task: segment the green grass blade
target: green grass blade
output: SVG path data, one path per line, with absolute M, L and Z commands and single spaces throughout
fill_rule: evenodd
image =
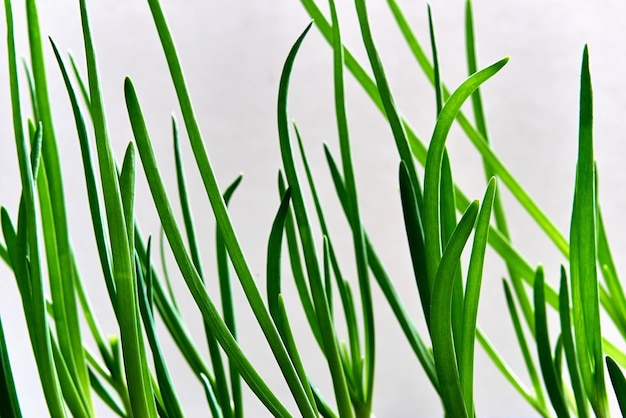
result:
M 281 264 L 282 244 L 285 221 L 288 213 L 291 194 L 288 188 L 283 197 L 272 226 L 268 242 L 267 259 L 267 291 L 268 305 L 270 312 L 292 361 L 312 406 L 316 405 L 306 374 L 304 370 L 291 329 L 281 292 Z
M 143 116 L 132 82 L 127 78 L 125 85 L 127 107 L 140 157 L 162 225 L 184 279 L 206 322 L 212 329 L 213 333 L 228 356 L 235 362 L 243 377 L 255 393 L 271 412 L 280 416 L 289 416 L 289 414 L 254 369 L 238 346 L 209 297 L 203 284 L 187 252 L 177 225 L 160 175 Z M 250 272 L 236 240 L 232 226 L 229 221 L 223 205 L 219 216 L 223 216 L 222 232 L 225 233 L 227 221 L 230 236 L 225 239 L 234 264 L 245 292 L 249 298 L 250 304 L 276 356 L 290 386 L 298 399 L 301 387 L 295 373 L 279 336 L 264 306 Z M 211 189 L 211 197 L 217 191 L 220 201 L 224 204 L 219 190 Z M 314 416 L 307 412 L 305 416 Z M 238 252 L 234 254 L 234 246 Z M 303 394 L 307 406 L 306 395 Z
M 570 316 L 570 310 L 569 293 L 565 268 L 562 265 L 561 269 L 559 310 L 561 327 L 561 339 L 562 339 L 571 382 L 577 407 L 577 416 L 580 418 L 585 418 L 589 416 L 588 405 L 580 373 L 580 369 L 577 361 L 575 345 Z
M 279 323 L 279 296 L 282 292 L 281 287 L 281 262 L 282 244 L 284 225 L 291 197 L 291 192 L 288 188 L 283 196 L 278 210 L 273 222 L 268 241 L 266 269 L 267 279 L 266 283 L 267 291 L 268 309 L 275 323 Z
M 513 323 L 514 328 L 519 346 L 523 356 L 525 365 L 529 375 L 535 394 L 537 403 L 545 410 L 547 410 L 543 388 L 536 368 L 534 359 L 531 354 L 519 316 L 515 303 L 512 292 L 507 282 L 503 280 L 503 284 L 505 296 L 510 317 Z
M 400 192 L 404 217 L 404 221 L 414 274 L 424 315 L 428 328 L 430 328 L 430 313 L 431 291 L 426 268 L 426 258 L 424 244 L 423 229 L 421 216 L 414 187 L 411 183 L 408 171 L 404 162 L 400 162 L 399 176 Z
M 437 120 L 431 140 L 425 165 L 424 184 L 424 210 L 423 214 L 427 268 L 429 277 L 433 281 L 439 264 L 441 243 L 439 234 L 440 228 L 439 208 L 441 173 L 441 168 L 447 135 L 455 118 L 461 106 L 476 88 L 498 72 L 507 62 L 509 58 L 505 58 L 469 77 L 448 99 Z
M 176 119 L 172 115 L 172 125 L 176 173 L 179 199 L 182 211 L 184 224 L 191 258 L 201 280 L 206 283 L 202 267 L 191 210 L 189 203 L 178 134 Z M 221 352 L 218 344 L 207 325 L 205 325 L 205 334 L 215 377 L 216 394 L 222 411 L 222 415 L 228 418 L 232 416 L 231 401 Z M 218 269 L 220 276 L 220 289 L 230 285 L 229 278 L 221 277 L 228 272 L 224 273 L 224 263 L 228 266 L 227 254 L 222 241 L 216 238 L 216 247 L 222 254 L 226 254 L 226 260 L 222 255 Z M 165 275 L 172 302 L 177 307 L 173 290 L 169 279 L 169 275 Z M 161 235 L 162 262 L 165 267 L 164 249 L 163 236 Z M 228 310 L 228 304 L 232 304 L 232 297 L 226 300 L 222 298 L 224 307 Z M 216 237 L 222 237 L 217 228 Z M 226 284 L 222 284 L 223 280 L 228 280 Z M 233 328 L 229 327 L 232 333 Z
M 439 383 L 439 392 L 447 415 L 457 417 L 469 417 L 464 400 L 457 366 L 458 362 L 455 352 L 452 325 L 452 296 L 456 271 L 459 266 L 462 251 L 473 228 L 478 212 L 479 203 L 476 201 L 471 204 L 463 215 L 448 244 L 439 264 L 433 287 L 431 306 L 431 338 L 433 345 L 433 355 Z
M 609 374 L 615 393 L 622 416 L 626 416 L 626 380 L 621 370 L 615 361 L 611 357 L 607 356 L 606 359 L 606 363 Z
M 18 398 L 13 377 L 5 335 L 1 319 L 0 317 L 0 416 L 2 417 L 21 418 L 22 416 Z
M 114 397 L 109 390 L 91 368 L 88 369 L 91 387 L 92 387 L 94 391 L 111 411 L 121 417 L 125 417 L 126 415 L 122 407 Z
M 201 379 L 209 407 L 212 414 L 213 418 L 222 418 L 221 409 L 219 405 L 209 380 L 206 376 L 202 374 Z
M 68 55 L 73 72 L 76 79 L 79 84 L 79 88 L 84 102 L 89 110 L 90 112 L 91 107 L 88 87 L 84 80 L 83 76 L 82 76 L 75 59 L 71 53 L 68 53 Z
M 107 131 L 102 93 L 99 78 L 93 41 L 85 0 L 80 0 L 80 8 L 87 67 L 96 145 L 112 255 L 113 275 L 116 285 L 117 306 L 124 357 L 124 370 L 127 378 L 129 394 L 134 415 L 144 417 L 156 417 L 157 413 L 149 377 L 144 341 L 140 330 L 133 250 L 132 239 L 128 234 L 128 225 L 132 225 L 132 220 L 125 220 L 123 196 L 124 191 L 120 191 L 114 157 Z
M 90 416 L 87 411 L 84 401 L 81 397 L 75 384 L 75 377 L 71 375 L 71 373 L 63 357 L 59 347 L 51 334 L 52 348 L 57 374 L 65 401 L 73 417 L 82 418 L 86 418 Z
M 358 201 L 356 181 L 353 167 L 346 109 L 344 79 L 344 58 L 340 27 L 334 0 L 329 0 L 333 29 L 333 55 L 335 110 L 336 115 L 343 172 L 343 177 L 348 197 L 348 221 L 351 226 L 357 273 L 361 298 L 361 303 L 364 326 L 365 362 L 365 391 L 363 400 L 370 411 L 372 406 L 375 369 L 375 337 L 373 304 L 366 251 L 362 224 Z M 353 362 L 361 356 L 353 352 Z M 403 140 L 406 146 L 406 139 Z M 413 164 L 412 160 L 408 164 Z
M 107 242 L 104 223 L 101 212 L 96 181 L 96 177 L 84 118 L 79 106 L 75 91 L 70 81 L 68 73 L 65 65 L 54 42 L 50 39 L 51 44 L 60 69 L 62 74 L 68 95 L 70 99 L 80 146 L 90 212 L 100 261 L 106 286 L 114 311 L 116 311 L 115 301 L 116 297 L 115 285 L 111 266 L 110 253 Z
M 470 416 L 474 415 L 473 392 L 474 358 L 474 350 L 476 326 L 480 291 L 482 281 L 484 260 L 486 250 L 490 219 L 496 190 L 496 181 L 493 177 L 489 182 L 476 222 L 476 226 L 468 270 L 466 288 L 464 298 L 460 339 L 460 343 L 457 343 L 457 352 L 459 371 L 459 377 L 463 392 L 467 410 Z
M 552 417 L 551 413 L 547 411 L 544 404 L 533 397 L 524 386 L 520 380 L 504 361 L 483 333 L 478 328 L 477 330 L 476 337 L 488 356 L 500 372 L 515 389 L 526 401 L 531 406 L 544 417 Z
M 572 284 L 572 297 L 576 346 L 582 378 L 593 408 L 596 414 L 601 417 L 608 416 L 608 408 L 605 384 L 600 321 L 598 285 L 596 266 L 596 225 L 595 178 L 592 129 L 593 117 L 592 89 L 589 68 L 588 50 L 585 46 L 581 72 L 578 161 L 576 171 L 576 181 L 570 235 L 571 251 L 570 263 Z
M 557 374 L 551 352 L 544 292 L 544 277 L 543 268 L 539 266 L 536 273 L 534 289 L 534 300 L 537 350 L 545 385 L 553 407 L 558 417 L 569 417 L 569 414 L 562 387 L 561 376 Z
M 353 415 L 343 370 L 340 365 L 340 360 L 336 337 L 329 311 L 313 237 L 294 161 L 289 131 L 289 121 L 287 109 L 287 100 L 290 76 L 298 50 L 311 25 L 310 23 L 290 51 L 283 68 L 279 85 L 278 106 L 278 125 L 281 154 L 286 178 L 292 193 L 292 199 L 295 216 L 302 242 L 305 262 L 311 288 L 312 296 L 326 357 L 329 364 L 340 416 L 351 417 Z
M 156 326 L 153 314 L 153 302 L 150 254 L 150 239 L 148 242 L 147 259 L 145 263 L 147 267 L 145 275 L 142 271 L 139 260 L 136 260 L 137 272 L 137 280 L 140 312 L 147 338 L 153 358 L 157 379 L 165 409 L 169 417 L 174 418 L 184 416 L 162 352 L 156 330 Z
M 285 221 L 285 232 L 287 240 L 287 245 L 292 273 L 301 304 L 312 332 L 319 346 L 323 351 L 323 346 L 314 308 L 313 303 L 311 299 L 309 287 L 306 280 L 300 254 L 300 245 L 297 236 L 295 223 L 291 209 L 289 209 Z M 282 197 L 286 190 L 283 178 L 281 173 L 279 173 L 278 181 L 279 191 Z M 303 166 L 307 167 L 306 162 Z
M 220 288 L 220 292 L 224 322 L 235 339 L 237 338 L 235 315 L 235 311 L 230 273 L 230 263 L 228 257 L 228 252 L 221 234 L 219 228 L 216 228 L 215 238 L 216 246 L 216 255 Z M 233 408 L 233 414 L 236 418 L 243 417 L 243 404 L 241 384 L 241 380 L 235 364 L 229 360 L 229 368 L 231 389 Z M 228 205 L 233 194 L 241 182 L 243 176 L 240 174 L 226 189 L 223 194 L 225 204 Z
M 598 198 L 597 183 L 598 181 L 596 169 L 596 215 L 597 251 L 598 263 L 601 267 L 601 271 L 610 294 L 610 298 L 616 306 L 617 317 L 614 321 L 617 327 L 621 330 L 622 334 L 626 333 L 626 299 L 622 285 L 611 253 Z
M 122 166 L 119 178 L 121 198 L 125 222 L 126 220 L 126 228 L 130 249 L 134 249 L 134 245 L 133 241 L 134 237 L 134 207 L 135 185 L 135 157 L 133 144 L 130 142 L 127 147 L 125 152 Z
M 178 312 L 168 297 L 163 285 L 154 267 L 150 267 L 153 280 L 153 292 L 157 309 L 162 318 L 165 325 L 181 353 L 199 380 L 203 373 L 209 381 L 214 381 L 214 379 L 193 341 L 190 334 Z M 136 224 L 135 229 L 135 248 L 140 260 L 145 260 L 147 256 L 147 251 Z M 142 265 L 145 271 L 149 266 Z

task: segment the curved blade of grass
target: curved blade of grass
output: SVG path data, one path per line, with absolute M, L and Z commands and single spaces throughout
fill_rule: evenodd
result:
M 329 0 L 333 31 L 333 62 L 335 107 L 344 181 L 348 198 L 348 221 L 351 226 L 357 273 L 361 298 L 361 303 L 364 327 L 365 361 L 364 377 L 365 381 L 364 399 L 362 400 L 370 411 L 372 406 L 375 368 L 375 337 L 373 304 L 363 230 L 359 206 L 356 182 L 352 160 L 345 100 L 344 77 L 344 61 L 343 46 L 337 13 L 334 0 Z M 357 360 L 361 355 L 353 352 L 353 361 Z M 406 138 L 404 143 L 407 149 Z M 413 161 L 406 163 L 412 165 Z
M 266 281 L 268 306 L 269 311 L 275 323 L 278 323 L 279 315 L 278 299 L 281 292 L 281 260 L 282 244 L 284 225 L 291 197 L 291 191 L 287 189 L 283 196 L 278 210 L 273 222 L 269 237 L 267 251 L 266 273 L 267 277 Z
M 622 416 L 626 416 L 626 380 L 621 370 L 615 361 L 611 357 L 607 356 L 606 359 L 606 363 L 609 374 L 615 393 Z
M 87 86 L 82 76 L 75 59 L 73 55 L 68 51 L 68 55 L 72 69 L 78 83 L 79 83 L 79 87 L 83 100 L 87 106 L 90 112 L 91 107 L 88 87 Z
M 473 228 L 478 212 L 479 203 L 476 201 L 471 204 L 463 215 L 448 244 L 440 262 L 434 282 L 431 304 L 431 336 L 433 347 L 433 355 L 439 383 L 439 392 L 442 399 L 446 415 L 457 417 L 469 417 L 465 403 L 459 378 L 458 363 L 454 346 L 452 324 L 452 298 L 455 274 L 460 262 L 461 253 Z
M 479 299 L 483 273 L 483 267 L 492 208 L 496 191 L 496 181 L 493 177 L 489 182 L 477 219 L 467 276 L 467 281 L 463 306 L 460 340 L 457 344 L 457 353 L 459 372 L 459 377 L 465 401 L 467 411 L 470 416 L 474 416 L 473 387 L 474 363 L 474 348 Z
M 65 65 L 54 42 L 50 39 L 51 44 L 60 69 L 62 74 L 68 95 L 70 99 L 80 146 L 87 191 L 90 212 L 101 266 L 106 286 L 115 313 L 116 311 L 116 293 L 110 258 L 110 251 L 107 245 L 107 241 L 103 218 L 101 212 L 95 173 L 92 160 L 90 147 L 84 118 L 79 106 L 75 91 L 72 85 Z
M 159 343 L 153 313 L 153 306 L 152 283 L 151 268 L 147 267 L 145 277 L 142 271 L 139 260 L 136 260 L 137 278 L 139 301 L 139 307 L 147 338 L 153 358 L 157 379 L 165 409 L 169 417 L 174 418 L 184 416 L 172 381 Z M 147 266 L 151 266 L 150 255 L 150 240 L 148 240 L 147 258 L 145 264 Z
M 430 329 L 430 322 L 431 290 L 427 275 L 422 221 L 415 191 L 411 183 L 406 164 L 401 161 L 399 169 L 399 176 L 400 192 L 404 217 L 404 221 L 412 264 L 422 308 L 428 329 Z
M 145 271 L 149 267 L 153 278 L 153 291 L 155 299 L 155 304 L 169 332 L 184 358 L 199 379 L 203 373 L 211 383 L 215 381 L 207 366 L 195 345 L 182 319 L 177 311 L 168 297 L 159 277 L 153 266 L 149 266 L 142 265 Z M 135 229 L 135 250 L 139 256 L 140 261 L 146 259 L 147 255 L 147 251 L 136 224 Z
M 579 367 L 577 360 L 573 333 L 572 333 L 570 313 L 569 293 L 565 268 L 561 266 L 559 311 L 560 315 L 561 331 L 561 337 L 568 367 L 569 374 L 576 402 L 577 410 L 577 416 L 581 418 L 589 417 L 588 406 Z
M 287 104 L 289 81 L 295 59 L 299 48 L 305 36 L 312 24 L 309 24 L 290 51 L 284 65 L 279 84 L 278 105 L 277 111 L 280 148 L 286 177 L 292 193 L 292 199 L 295 216 L 301 238 L 311 291 L 326 357 L 329 364 L 340 416 L 353 417 L 353 412 L 339 355 L 336 337 L 329 311 L 313 237 L 294 161 L 290 140 Z
M 175 258 L 187 285 L 206 322 L 226 353 L 236 364 L 242 376 L 250 387 L 271 412 L 280 416 L 290 416 L 287 411 L 256 372 L 239 347 L 210 299 L 202 282 L 188 254 L 176 222 L 160 175 L 143 116 L 131 79 L 126 79 L 125 89 L 128 112 L 141 160 L 160 219 Z M 252 308 L 266 336 L 290 387 L 304 415 L 309 417 L 314 415 L 303 392 L 304 402 L 300 397 L 301 386 L 274 325 L 265 308 L 237 241 L 230 223 L 216 184 L 214 182 L 215 189 L 211 188 L 211 197 L 216 191 L 222 205 L 219 213 L 222 218 L 222 232 L 229 231 L 229 238 L 225 237 L 233 262 Z M 204 170 L 210 170 L 210 166 L 206 165 Z
M 530 394 L 521 381 L 504 361 L 483 333 L 477 328 L 476 338 L 496 367 L 516 390 L 526 401 L 531 406 L 544 417 L 551 417 L 552 415 L 545 407 L 545 405 Z
M 13 377 L 4 331 L 1 318 L 0 319 L 0 416 L 5 417 L 21 418 L 22 416 Z
M 440 228 L 439 209 L 441 173 L 441 168 L 446 139 L 455 117 L 461 106 L 476 88 L 494 75 L 509 61 L 505 58 L 476 73 L 463 82 L 448 99 L 437 120 L 431 140 L 425 165 L 424 184 L 424 210 L 423 214 L 428 276 L 433 280 L 439 264 L 441 243 L 439 234 Z
M 291 329 L 281 292 L 281 264 L 282 244 L 285 222 L 288 212 L 291 193 L 288 188 L 285 192 L 273 223 L 268 241 L 267 260 L 267 289 L 268 307 L 270 312 L 292 361 L 311 404 L 315 406 L 315 401 L 305 372 L 303 367 Z
M 119 178 L 121 198 L 129 244 L 129 248 L 134 249 L 134 245 L 133 241 L 134 237 L 134 206 L 135 184 L 135 161 L 134 148 L 132 142 L 129 142 L 125 152 L 121 170 Z
M 216 244 L 216 255 L 220 288 L 220 292 L 224 322 L 235 339 L 237 339 L 237 335 L 235 319 L 235 310 L 232 292 L 232 286 L 230 274 L 230 265 L 228 257 L 228 252 L 219 229 L 220 228 L 216 228 L 215 238 Z M 229 368 L 234 418 L 243 418 L 243 402 L 241 384 L 241 380 L 235 364 L 229 360 Z M 223 194 L 225 204 L 228 205 L 233 194 L 241 182 L 244 175 L 240 174 L 226 189 Z
M 289 209 L 285 221 L 285 232 L 287 240 L 287 247 L 289 255 L 291 269 L 294 280 L 301 304 L 312 332 L 321 350 L 323 351 L 323 346 L 314 308 L 311 298 L 308 284 L 305 277 L 300 254 L 300 245 L 297 236 L 295 224 L 291 209 Z M 278 181 L 278 187 L 280 195 L 284 195 L 286 189 L 281 171 L 279 172 Z M 304 162 L 305 170 L 308 164 Z M 311 189 L 314 197 L 313 189 Z
M 220 407 L 216 398 L 213 390 L 208 378 L 202 373 L 200 376 L 203 386 L 209 407 L 214 418 L 221 418 L 222 416 Z
M 572 284 L 572 297 L 576 348 L 583 382 L 595 413 L 600 417 L 608 416 L 608 408 L 604 376 L 602 345 L 600 320 L 598 286 L 596 266 L 596 222 L 595 181 L 592 126 L 593 115 L 592 88 L 589 67 L 588 49 L 585 45 L 582 62 L 580 94 L 579 145 L 570 241 L 571 245 L 570 263 Z
M 596 214 L 597 252 L 598 262 L 601 267 L 602 274 L 612 300 L 616 307 L 617 316 L 614 321 L 616 325 L 622 332 L 622 334 L 626 333 L 626 298 L 613 259 L 609 245 L 603 219 L 601 212 L 601 207 L 598 199 L 597 184 L 597 169 L 596 172 Z
M 104 384 L 91 368 L 88 369 L 90 381 L 91 386 L 96 394 L 97 394 L 105 405 L 114 413 L 121 417 L 125 417 L 126 415 L 123 409 L 115 399 L 108 389 L 104 385 Z
M 116 285 L 118 314 L 124 359 L 124 369 L 127 379 L 129 393 L 134 416 L 149 417 L 156 417 L 157 413 L 149 377 L 145 348 L 138 317 L 137 294 L 132 239 L 127 233 L 133 220 L 125 220 L 123 196 L 125 192 L 120 190 L 114 158 L 107 132 L 103 99 L 100 84 L 95 53 L 85 0 L 80 0 L 80 11 L 87 65 L 91 104 L 98 159 L 113 263 L 113 275 Z
M 529 348 L 522 326 L 511 290 L 508 283 L 503 279 L 502 283 L 504 288 L 505 296 L 511 320 L 512 320 L 518 343 L 535 393 L 537 404 L 541 405 L 543 410 L 547 410 L 543 389 L 535 364 L 533 357 L 532 358 Z
M 568 409 L 565 400 L 561 380 L 561 376 L 557 375 L 551 352 L 546 310 L 546 306 L 544 292 L 544 277 L 543 268 L 539 266 L 536 274 L 534 288 L 534 300 L 537 350 L 545 385 L 553 407 L 558 417 L 569 417 Z
M 277 325 L 281 333 L 281 335 L 298 373 L 312 405 L 316 405 L 315 399 L 303 365 L 300 356 L 298 352 L 296 343 L 292 333 L 283 299 L 282 294 L 278 294 L 278 308 L 277 312 L 278 321 Z
M 7 29 L 7 45 L 14 135 L 17 149 L 22 191 L 23 212 L 22 221 L 25 225 L 21 228 L 18 217 L 18 238 L 22 229 L 29 229 L 22 232 L 24 245 L 17 245 L 17 255 L 22 261 L 13 267 L 19 285 L 20 280 L 29 280 L 32 293 L 26 297 L 22 297 L 32 345 L 46 402 L 50 413 L 55 416 L 64 417 L 65 413 L 57 379 L 54 370 L 54 362 L 48 330 L 48 325 L 45 307 L 43 284 L 39 255 L 33 183 L 33 176 L 22 126 L 22 120 L 15 48 L 15 43 L 11 1 L 4 0 Z M 26 266 L 26 247 L 30 247 L 30 263 Z
M 441 171 L 440 196 L 441 242 L 441 251 L 443 252 L 457 224 L 455 205 L 454 188 L 451 169 L 447 151 L 448 150 L 444 150 Z M 458 355 L 462 349 L 461 339 L 463 320 L 463 307 L 464 303 L 462 266 L 460 264 L 455 274 L 454 285 L 452 296 L 452 319 L 453 333 L 455 344 L 455 349 Z
M 79 393 L 75 383 L 75 379 L 72 375 L 63 357 L 59 347 L 53 337 L 51 335 L 51 343 L 57 374 L 65 401 L 73 417 L 81 418 L 85 418 L 89 417 L 84 400 Z

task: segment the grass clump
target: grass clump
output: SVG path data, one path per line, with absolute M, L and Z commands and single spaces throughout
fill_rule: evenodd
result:
M 600 210 L 593 146 L 593 99 L 588 48 L 584 48 L 581 68 L 578 154 L 569 239 L 563 236 L 510 172 L 490 146 L 480 87 L 505 68 L 507 56 L 481 69 L 477 63 L 472 4 L 466 2 L 465 37 L 469 76 L 454 91 L 442 82 L 433 18 L 428 7 L 430 56 L 421 45 L 398 3 L 387 1 L 400 32 L 434 90 L 436 118 L 429 141 L 420 139 L 398 108 L 371 29 L 368 5 L 364 0 L 355 0 L 356 15 L 367 57 L 367 70 L 344 45 L 337 6 L 329 0 L 327 17 L 316 0 L 300 0 L 312 19 L 287 53 L 278 88 L 277 122 L 281 165 L 277 183 L 280 199 L 267 241 L 264 295 L 235 230 L 227 205 L 241 181 L 240 175 L 224 190 L 218 184 L 168 23 L 159 0 L 147 0 L 178 102 L 185 135 L 180 135 L 176 118 L 171 119 L 177 194 L 168 193 L 141 100 L 141 91 L 128 76 L 123 82 L 126 111 L 133 135 L 120 162 L 116 159 L 109 131 L 87 0 L 79 1 L 86 69 L 83 74 L 71 55 L 69 64 L 53 40 L 42 37 L 35 0 L 26 0 L 29 54 L 25 67 L 28 84 L 21 87 L 11 0 L 5 0 L 9 78 L 15 144 L 22 192 L 16 213 L 2 207 L 0 255 L 15 277 L 45 401 L 51 416 L 96 416 L 96 397 L 114 414 L 125 417 L 184 417 L 184 408 L 172 376 L 157 324 L 162 323 L 196 379 L 206 396 L 206 411 L 215 417 L 244 417 L 244 383 L 274 416 L 371 417 L 375 412 L 377 349 L 382 343 L 376 328 L 375 286 L 379 287 L 411 349 L 439 398 L 446 417 L 471 417 L 481 415 L 475 401 L 475 344 L 480 344 L 497 370 L 540 416 L 610 416 L 609 400 L 614 394 L 621 411 L 626 403 L 626 382 L 620 368 L 626 366 L 626 355 L 603 335 L 602 314 L 626 336 L 626 299 L 613 261 Z M 416 290 L 412 298 L 421 304 L 421 319 L 411 316 L 366 230 L 357 182 L 346 100 L 346 73 L 350 73 L 385 117 L 397 151 L 399 196 Z M 338 255 L 299 129 L 289 118 L 290 80 L 299 51 L 311 30 L 319 30 L 332 50 L 333 91 L 339 155 L 323 147 L 333 185 L 351 235 L 353 264 Z M 74 116 L 101 276 L 120 333 L 106 338 L 98 325 L 70 239 L 66 194 L 47 83 L 52 70 L 44 59 L 46 47 L 53 51 Z M 478 326 L 478 309 L 488 246 L 505 262 L 504 296 L 531 387 L 520 380 Z M 550 286 L 542 266 L 529 264 L 512 243 L 500 191 L 506 187 L 565 258 L 558 291 Z M 272 390 L 239 343 L 234 291 L 236 277 L 293 399 L 288 399 Z M 481 200 L 470 200 L 455 183 L 445 141 L 456 122 L 482 157 L 487 182 Z M 196 168 L 215 219 L 216 279 L 203 268 L 200 246 L 205 238 L 195 225 L 185 172 L 192 167 L 181 158 L 181 139 L 188 137 Z M 325 360 L 332 390 L 322 391 L 316 386 L 287 308 L 284 281 L 292 279 L 311 335 Z M 186 327 L 166 266 L 167 246 L 202 318 L 207 350 L 203 353 Z M 0 323 L 0 417 L 21 417 L 20 392 L 10 360 L 11 346 Z M 153 238 L 142 235 L 135 205 L 138 170 L 144 173 L 162 231 L 160 269 L 155 266 Z M 206 290 L 209 279 L 219 282 L 219 298 Z M 550 337 L 550 316 L 558 321 L 558 338 Z M 467 117 L 462 108 L 466 103 L 472 107 L 473 119 Z M 182 221 L 175 216 L 174 205 L 182 207 Z M 88 339 L 93 339 L 98 353 L 92 352 Z M 344 272 L 353 269 L 354 282 Z

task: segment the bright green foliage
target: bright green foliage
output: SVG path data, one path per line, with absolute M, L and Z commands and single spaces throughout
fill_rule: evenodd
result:
M 375 414 L 376 345 L 386 343 L 377 338 L 371 279 L 377 283 L 418 361 L 439 397 L 447 417 L 479 417 L 474 398 L 475 345 L 478 341 L 498 371 L 541 416 L 610 417 L 605 362 L 621 412 L 626 410 L 625 352 L 602 336 L 601 310 L 626 338 L 626 297 L 613 259 L 601 213 L 593 148 L 593 102 L 588 49 L 584 48 L 581 74 L 578 154 L 569 241 L 557 229 L 490 148 L 487 119 L 479 87 L 505 67 L 508 57 L 479 70 L 471 0 L 467 0 L 465 11 L 465 48 L 469 76 L 453 91 L 442 80 L 432 9 L 427 9 L 432 60 L 428 58 L 397 1 L 386 1 L 399 29 L 426 78 L 433 84 L 437 117 L 428 146 L 421 140 L 399 110 L 372 32 L 367 1 L 355 0 L 356 14 L 372 77 L 343 44 L 336 1 L 328 0 L 328 19 L 315 0 L 300 0 L 315 22 L 309 24 L 288 52 L 279 83 L 277 109 L 278 142 L 282 159 L 278 180 L 280 203 L 268 237 L 264 301 L 226 207 L 242 179 L 240 175 L 223 191 L 217 181 L 191 101 L 176 48 L 160 0 L 147 0 L 176 94 L 184 126 L 215 221 L 216 275 L 203 269 L 201 248 L 205 237 L 197 231 L 190 205 L 177 121 L 171 117 L 178 201 L 183 219 L 177 221 L 161 175 L 137 91 L 128 77 L 123 86 L 133 137 L 119 163 L 108 136 L 105 101 L 98 74 L 95 42 L 89 22 L 87 0 L 79 0 L 86 65 L 85 77 L 70 54 L 71 74 L 56 44 L 50 40 L 73 113 L 100 268 L 120 334 L 104 337 L 93 311 L 83 276 L 71 248 L 61 167 L 47 85 L 48 74 L 36 0 L 25 0 L 30 58 L 22 63 L 29 90 L 20 89 L 11 0 L 5 0 L 11 111 L 22 192 L 17 215 L 2 206 L 0 255 L 15 276 L 44 396 L 51 416 L 94 417 L 94 394 L 119 417 L 183 417 L 185 412 L 170 374 L 157 327 L 160 319 L 205 393 L 207 413 L 216 418 L 244 417 L 243 382 L 274 416 L 365 418 Z M 402 299 L 367 233 L 362 215 L 348 118 L 345 73 L 347 68 L 388 122 L 397 153 L 399 194 L 417 293 Z M 332 48 L 333 88 L 339 157 L 336 161 L 326 144 L 324 151 L 336 193 L 350 231 L 355 260 L 351 270 L 337 254 L 317 181 L 300 130 L 289 120 L 289 83 L 299 50 L 314 24 Z M 478 326 L 479 302 L 488 243 L 505 263 L 504 296 L 532 388 L 527 388 Z M 507 188 L 568 261 L 570 278 L 562 267 L 558 292 L 549 285 L 542 267 L 529 264 L 512 243 L 497 185 Z M 295 402 L 294 411 L 268 386 L 238 344 L 231 269 L 236 276 Z M 456 184 L 445 141 L 456 121 L 482 157 L 487 183 L 483 199 L 471 201 Z M 326 362 L 333 393 L 321 394 L 304 364 L 303 351 L 293 331 L 282 285 L 292 278 L 310 330 Z M 208 354 L 199 349 L 184 324 L 169 273 L 164 246 L 168 247 L 203 319 Z M 154 265 L 151 238 L 145 244 L 135 206 L 138 169 L 144 172 L 162 228 L 160 251 L 162 271 Z M 0 417 L 22 417 L 9 354 L 13 350 L 0 321 Z M 421 335 L 405 304 L 419 301 L 426 332 Z M 213 278 L 219 282 L 221 311 L 205 286 Z M 84 347 L 81 313 L 98 351 Z M 550 316 L 559 318 L 559 338 L 550 339 Z M 471 100 L 473 123 L 460 109 Z M 418 176 L 418 163 L 424 167 L 423 183 Z M 32 102 L 27 107 L 22 98 L 27 91 Z M 355 270 L 354 282 L 343 274 Z M 315 214 L 305 202 L 311 197 Z M 286 275 L 285 255 L 291 268 Z

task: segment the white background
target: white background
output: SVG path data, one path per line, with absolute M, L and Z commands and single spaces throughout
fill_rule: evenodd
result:
M 595 133 L 602 205 L 619 270 L 625 267 L 620 259 L 626 247 L 622 214 L 626 204 L 622 187 L 626 99 L 624 5 L 617 1 L 570 1 L 530 2 L 476 0 L 474 7 L 480 68 L 508 55 L 511 62 L 484 87 L 483 92 L 491 139 L 500 158 L 563 232 L 568 230 L 577 143 L 578 82 L 583 45 L 589 42 L 595 94 Z M 275 183 L 280 162 L 275 113 L 279 74 L 289 48 L 310 20 L 297 0 L 237 0 L 231 1 L 169 0 L 163 2 L 180 55 L 210 157 L 223 188 L 241 171 L 245 179 L 232 201 L 231 217 L 260 288 L 265 289 L 265 247 L 272 219 L 279 202 Z M 169 114 L 181 116 L 146 1 L 92 0 L 89 7 L 102 78 L 111 141 L 119 159 L 132 136 L 123 99 L 123 79 L 128 74 L 135 83 L 169 190 L 174 197 L 175 183 Z M 347 100 L 357 178 L 365 227 L 420 330 L 424 329 L 403 229 L 397 181 L 398 158 L 389 127 L 352 78 L 347 76 Z M 294 68 L 289 113 L 299 124 L 332 230 L 331 234 L 349 279 L 354 280 L 350 234 L 334 194 L 323 156 L 322 143 L 326 141 L 338 156 L 332 92 L 332 52 L 314 27 L 303 44 Z M 46 44 L 50 89 L 63 168 L 72 240 L 88 290 L 104 331 L 118 334 L 98 265 L 73 121 L 59 71 Z M 377 417 L 441 416 L 440 404 L 377 287 L 373 283 L 377 321 L 378 354 L 374 408 Z M 434 93 L 403 41 L 384 0 L 368 1 L 373 31 L 399 107 L 421 138 L 429 138 L 434 124 Z M 28 418 L 46 414 L 13 274 L 2 265 L 0 272 L 0 308 L 24 414 Z M 478 323 L 522 380 L 529 383 L 504 303 L 501 280 L 506 271 L 496 255 L 488 253 Z M 432 1 L 443 80 L 452 89 L 467 77 L 464 50 L 464 1 Z M 475 387 L 478 416 L 536 416 L 478 348 Z M 6 58 L 0 59 L 0 202 L 15 218 L 20 189 L 12 134 Z M 507 192 L 503 192 L 514 242 L 530 263 L 544 263 L 549 281 L 555 282 L 562 257 Z M 237 283 L 239 341 L 254 365 L 294 412 L 295 406 Z M 77 0 L 41 0 L 39 6 L 43 34 L 52 36 L 62 51 L 72 50 L 84 69 Z M 189 185 L 211 295 L 218 296 L 213 252 L 214 228 L 210 209 L 187 142 L 182 141 Z M 457 126 L 448 139 L 455 179 L 471 198 L 481 198 L 485 186 L 480 159 Z M 301 313 L 293 286 L 286 285 L 287 304 L 308 372 L 327 396 L 331 397 L 329 374 Z M 160 329 L 170 368 L 188 417 L 208 415 L 203 391 L 164 331 Z M 200 316 L 172 260 L 169 267 L 185 317 L 202 351 L 206 353 Z M 144 235 L 159 235 L 158 221 L 140 169 L 136 207 Z M 351 1 L 338 4 L 346 43 L 368 69 Z M 429 48 L 425 1 L 400 1 L 427 53 Z M 14 2 L 20 56 L 28 56 L 23 2 Z M 267 416 L 263 406 L 248 393 L 245 416 Z M 613 341 L 624 347 L 618 336 L 608 330 Z M 5 45 L 1 45 L 0 57 L 6 57 Z

